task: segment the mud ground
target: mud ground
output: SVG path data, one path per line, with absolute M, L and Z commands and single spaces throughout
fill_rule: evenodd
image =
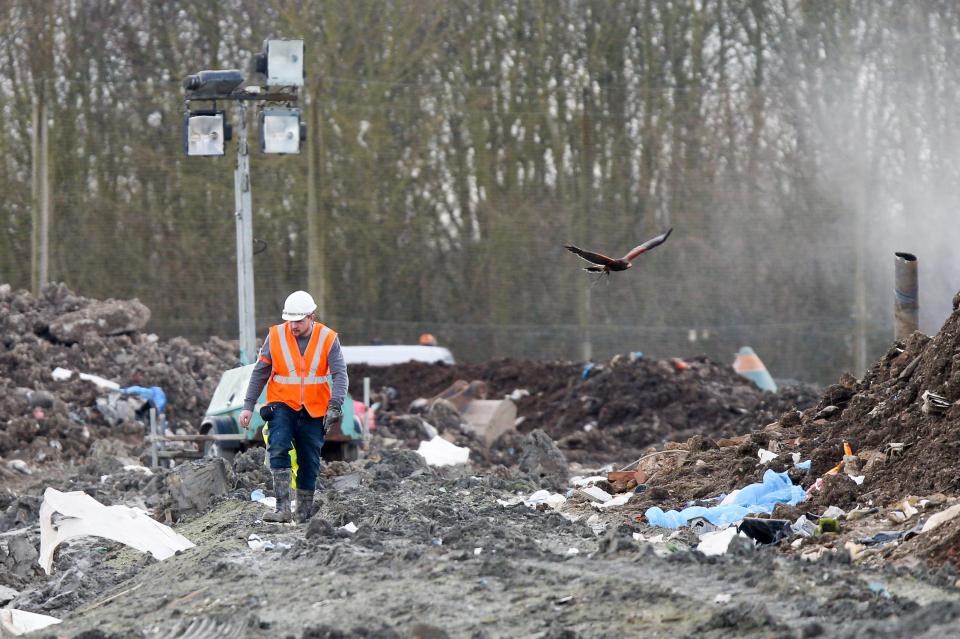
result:
M 60 547 L 52 578 L 39 577 L 13 604 L 66 618 L 54 631 L 34 633 L 39 637 L 558 637 L 942 637 L 954 634 L 960 611 L 960 592 L 954 587 L 955 575 L 888 564 L 878 568 L 856 566 L 841 557 L 813 563 L 779 554 L 775 549 L 740 546 L 726 556 L 710 559 L 693 550 L 684 536 L 666 545 L 635 541 L 633 532 L 650 534 L 650 527 L 608 510 L 592 528 L 585 520 L 596 511 L 585 501 L 571 500 L 569 512 L 582 518 L 574 522 L 553 511 L 498 504 L 537 488 L 529 479 L 506 469 L 476 476 L 467 466 L 439 471 L 425 466 L 414 453 L 397 452 L 379 460 L 337 466 L 344 474 L 324 477 L 319 512 L 308 525 L 265 524 L 259 519 L 265 507 L 246 498 L 250 470 L 233 474 L 239 488 L 215 500 L 207 512 L 185 518 L 175 528 L 198 546 L 162 562 L 102 539 L 85 539 Z M 274 545 L 270 550 L 253 550 L 247 543 L 252 534 Z M 338 528 L 352 521 L 359 529 L 352 534 Z

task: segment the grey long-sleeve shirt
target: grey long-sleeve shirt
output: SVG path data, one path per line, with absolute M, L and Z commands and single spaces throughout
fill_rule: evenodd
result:
M 270 332 L 267 336 L 260 350 L 260 358 L 253 370 L 244 401 L 244 409 L 252 411 L 272 373 L 272 365 L 270 345 Z M 328 362 L 332 379 L 330 404 L 340 408 L 345 398 L 348 387 L 348 378 L 346 365 L 342 353 L 338 336 L 333 341 L 328 358 Z M 305 353 L 311 334 L 295 338 L 302 357 Z

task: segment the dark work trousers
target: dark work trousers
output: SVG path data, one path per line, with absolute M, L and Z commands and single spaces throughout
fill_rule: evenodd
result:
M 304 409 L 297 411 L 282 403 L 278 403 L 269 422 L 269 456 L 271 469 L 279 469 L 292 468 L 289 452 L 292 448 L 296 450 L 298 466 L 297 479 L 297 489 L 302 490 L 315 490 L 320 467 L 321 451 L 324 441 L 323 417 L 314 418 Z

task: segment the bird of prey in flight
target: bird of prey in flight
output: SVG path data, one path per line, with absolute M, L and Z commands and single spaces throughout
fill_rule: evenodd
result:
M 672 227 L 665 232 L 648 240 L 634 248 L 620 259 L 612 258 L 602 254 L 584 250 L 572 245 L 564 245 L 567 249 L 593 265 L 583 268 L 586 272 L 599 273 L 601 277 L 617 271 L 623 271 L 632 267 L 632 262 L 639 256 L 664 243 L 671 233 Z

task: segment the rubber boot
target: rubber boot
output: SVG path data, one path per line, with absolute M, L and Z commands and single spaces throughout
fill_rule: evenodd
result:
M 276 512 L 268 512 L 263 515 L 263 521 L 268 522 L 286 523 L 291 521 L 292 517 L 290 506 L 291 499 L 290 488 L 292 477 L 292 469 L 272 469 L 271 472 L 273 480 L 274 491 L 276 498 Z
M 314 507 L 314 490 L 303 490 L 297 489 L 297 501 L 296 518 L 299 523 L 305 523 L 309 522 L 315 512 Z

